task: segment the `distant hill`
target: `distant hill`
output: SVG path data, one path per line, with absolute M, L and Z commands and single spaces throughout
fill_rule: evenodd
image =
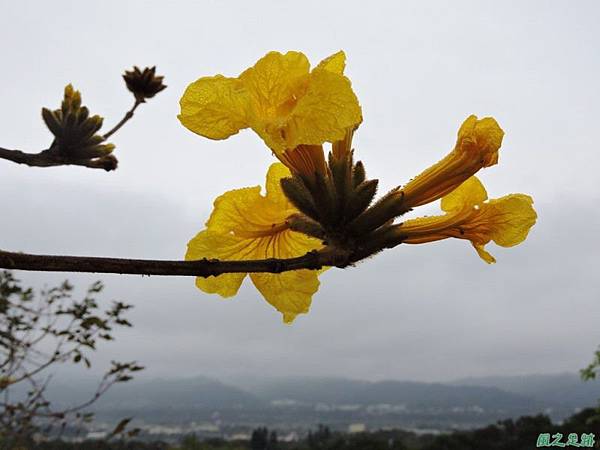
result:
M 534 408 L 538 402 L 524 392 L 519 393 L 507 392 L 493 386 L 479 386 L 447 385 L 439 383 L 427 383 L 404 381 L 390 381 L 372 382 L 352 380 L 341 378 L 303 378 L 298 377 L 275 379 L 254 387 L 252 393 L 266 401 L 289 399 L 307 403 L 352 404 L 366 405 L 387 404 L 403 404 L 410 408 L 457 407 L 479 406 L 485 409 Z
M 192 377 L 194 378 L 171 379 L 135 380 L 125 383 L 114 385 L 95 405 L 95 409 L 139 410 L 173 408 L 207 410 L 244 407 L 246 408 L 262 406 L 263 402 L 254 395 L 250 393 L 207 377 Z M 94 390 L 94 385 L 85 382 L 57 383 L 51 385 L 49 398 L 54 401 L 64 404 L 74 403 L 86 398 Z
M 560 405 L 564 407 L 578 408 L 584 406 L 594 406 L 600 399 L 600 380 L 582 381 L 578 374 L 571 373 L 562 373 L 564 374 L 543 375 L 503 376 L 475 377 L 461 379 L 450 383 L 456 386 L 478 386 L 499 388 L 507 392 L 528 396 L 547 406 Z
M 364 423 L 372 427 L 403 427 L 472 428 L 507 418 L 544 412 L 559 420 L 572 414 L 576 409 L 595 405 L 600 396 L 600 382 L 581 382 L 576 374 L 468 378 L 445 384 L 393 380 L 374 382 L 341 378 L 303 377 L 268 377 L 250 380 L 230 380 L 226 383 L 205 377 L 173 379 L 136 380 L 115 386 L 93 406 L 101 418 L 114 419 L 118 417 L 134 416 L 149 423 L 179 423 L 190 422 L 215 423 L 231 426 L 256 426 L 261 423 L 283 429 L 292 424 L 307 429 L 319 423 L 326 423 L 343 429 L 352 423 Z M 83 381 L 52 384 L 49 394 L 50 399 L 63 405 L 72 404 L 93 392 L 93 386 Z

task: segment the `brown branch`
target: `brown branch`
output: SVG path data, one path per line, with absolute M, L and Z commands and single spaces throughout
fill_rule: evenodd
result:
M 102 169 L 108 171 L 117 169 L 117 161 L 115 157 L 111 155 L 90 159 L 77 159 L 63 155 L 58 152 L 53 148 L 46 149 L 38 153 L 27 153 L 20 150 L 13 150 L 0 147 L 0 159 L 3 159 L 32 167 L 53 167 L 58 166 L 73 165 L 96 169 Z M 123 126 L 127 122 L 132 118 L 136 109 L 143 102 L 136 100 L 133 106 L 115 126 L 102 136 L 106 140 Z
M 108 139 L 111 135 L 118 131 L 126 122 L 132 118 L 136 109 L 142 102 L 142 101 L 136 99 L 136 100 L 133 106 L 125 115 L 113 128 L 103 135 L 104 139 Z
M 6 149 L 0 147 L 0 159 L 5 159 L 20 164 L 24 164 L 31 167 L 49 167 L 69 165 L 73 165 L 82 166 L 95 169 L 103 169 L 108 171 L 116 169 L 116 159 L 110 155 L 104 157 L 93 159 L 74 159 L 62 156 L 56 152 L 49 149 L 36 153 L 27 153 L 17 150 Z
M 153 260 L 74 256 L 39 255 L 0 251 L 0 268 L 33 271 L 106 273 L 173 276 L 194 276 L 205 277 L 214 276 L 226 273 L 277 273 L 302 269 L 318 270 L 326 266 L 346 267 L 351 261 L 348 253 L 337 249 L 327 247 L 319 251 L 310 252 L 300 257 L 284 259 L 271 258 L 262 260 L 232 261 L 225 261 L 210 259 L 205 259 L 193 261 Z

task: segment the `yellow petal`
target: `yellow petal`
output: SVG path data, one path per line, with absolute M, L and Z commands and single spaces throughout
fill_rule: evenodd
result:
M 217 198 L 214 202 L 214 209 L 206 225 L 208 229 L 214 232 L 242 234 L 246 231 L 263 227 L 277 222 L 281 219 L 280 214 L 273 218 L 271 214 L 265 214 L 261 205 L 264 201 L 264 197 L 260 196 L 261 186 L 252 187 L 239 189 L 228 191 Z
M 446 229 L 453 224 L 452 217 L 451 215 L 438 215 L 436 216 L 430 216 L 418 217 L 404 221 L 399 228 L 400 232 L 405 234 L 411 238 L 417 236 L 421 236 L 431 234 L 437 235 L 441 233 Z
M 315 70 L 311 75 L 311 79 L 305 95 L 299 99 L 290 119 L 286 132 L 286 138 L 287 148 L 294 148 L 301 144 L 317 145 L 327 142 L 334 142 L 345 137 L 347 129 L 360 123 L 362 119 L 362 113 L 358 100 L 351 87 L 350 81 L 345 77 L 326 70 Z
M 483 259 L 486 263 L 491 264 L 495 263 L 496 259 L 488 252 L 484 249 L 484 245 L 472 243 L 474 247 L 481 259 Z
M 533 207 L 533 200 L 530 196 L 523 194 L 512 194 L 496 199 L 492 200 L 485 206 L 494 217 L 494 225 L 492 229 L 491 238 L 497 244 L 504 247 L 509 247 L 517 245 L 525 240 L 531 228 L 536 223 L 537 215 Z
M 289 230 L 286 219 L 289 215 L 296 212 L 282 192 L 279 181 L 283 177 L 289 176 L 290 172 L 282 163 L 276 163 L 271 166 L 267 175 L 266 197 L 261 195 L 259 186 L 229 191 L 217 198 L 214 203 L 214 209 L 207 223 L 207 228 L 189 242 L 186 260 L 195 260 L 204 258 L 226 260 L 243 260 L 298 257 L 323 246 L 322 242 L 317 239 Z M 317 290 L 319 285 L 318 278 L 320 271 L 301 270 L 279 274 L 252 274 L 253 282 L 268 302 L 274 306 L 284 314 L 284 321 L 291 322 L 295 316 L 308 310 L 312 296 Z M 226 297 L 236 294 L 246 274 L 224 274 L 216 277 L 197 278 L 196 284 L 199 289 Z
M 441 209 L 446 212 L 449 212 L 459 210 L 466 206 L 474 206 L 483 203 L 487 198 L 487 193 L 484 186 L 477 177 L 473 176 L 464 182 L 458 187 L 442 198 L 441 203 Z
M 286 129 L 287 118 L 295 106 L 298 98 L 304 95 L 308 81 L 310 64 L 305 55 L 299 52 L 290 51 L 284 55 L 278 52 L 270 52 L 262 58 L 252 67 L 243 72 L 239 77 L 250 97 L 249 125 L 265 142 L 274 152 L 282 152 L 286 147 Z
M 348 130 L 353 130 L 362 120 L 362 112 L 349 80 L 343 76 L 345 57 L 343 50 L 324 59 L 311 73 L 309 61 L 303 53 L 290 51 L 285 54 L 270 52 L 236 78 L 227 78 L 220 76 L 201 78 L 189 86 L 181 100 L 181 112 L 179 118 L 183 125 L 198 134 L 214 139 L 224 139 L 244 128 L 252 128 L 282 161 L 283 152 L 294 149 L 301 145 L 321 145 L 325 142 L 333 143 L 342 139 Z
M 424 171 L 404 186 L 403 202 L 408 207 L 415 207 L 431 202 L 448 194 L 481 169 L 497 163 L 498 159 L 498 153 L 504 133 L 493 118 L 486 118 L 479 120 L 472 114 L 463 123 L 458 132 L 458 138 L 454 149 L 444 158 Z
M 424 217 L 405 221 L 398 229 L 398 233 L 405 236 L 404 243 L 415 244 L 425 243 L 452 237 L 460 239 L 470 240 L 476 251 L 483 260 L 490 264 L 495 262 L 495 258 L 483 248 L 492 240 L 497 244 L 504 247 L 510 247 L 525 241 L 531 227 L 536 223 L 537 215 L 532 205 L 533 201 L 530 196 L 523 194 L 513 194 L 486 202 L 487 196 L 485 189 L 479 180 L 474 175 L 442 199 L 442 209 L 447 213 L 442 216 Z
M 256 273 L 250 275 L 254 284 L 268 302 L 283 314 L 284 322 L 289 323 L 299 314 L 308 312 L 313 294 L 317 292 L 319 286 L 318 275 L 323 271 L 299 270 L 280 274 Z M 287 230 L 270 239 L 263 238 L 255 250 L 257 257 L 266 258 L 270 257 L 283 258 L 290 258 L 304 255 L 310 251 L 322 247 L 321 241 L 293 231 Z
M 301 144 L 291 149 L 285 150 L 284 152 L 277 154 L 277 157 L 296 174 L 312 177 L 317 173 L 327 177 L 327 164 L 325 160 L 324 150 L 322 145 L 311 145 Z
M 203 77 L 189 85 L 180 101 L 181 112 L 178 118 L 184 126 L 195 133 L 211 139 L 224 139 L 236 133 L 241 129 L 248 127 L 247 114 L 249 102 L 248 96 L 239 80 L 218 75 L 214 77 Z
M 312 295 L 317 292 L 319 286 L 318 275 L 318 271 L 304 270 L 296 270 L 298 271 L 286 272 L 280 274 L 260 273 L 253 273 L 250 276 L 254 284 L 268 302 L 283 314 L 283 321 L 290 324 L 298 314 L 307 313 L 311 303 Z
M 346 54 L 342 51 L 333 54 L 323 60 L 316 66 L 315 70 L 325 70 L 342 75 L 344 71 L 346 62 Z
M 239 78 L 251 96 L 254 113 L 267 119 L 278 115 L 281 109 L 285 109 L 293 105 L 288 105 L 293 98 L 302 94 L 308 79 L 310 64 L 305 55 L 299 52 L 290 51 L 284 55 L 278 52 L 269 52 L 252 67 L 243 72 Z
M 248 243 L 241 239 L 230 234 L 226 234 L 216 233 L 205 230 L 196 235 L 188 244 L 188 249 L 184 259 L 189 260 L 199 260 L 205 258 L 227 260 L 234 259 L 246 250 Z M 196 277 L 196 286 L 201 290 L 207 293 L 215 293 L 223 297 L 229 297 L 233 296 L 237 293 L 242 282 L 246 275 L 245 273 L 234 273 L 230 274 L 224 274 L 214 277 Z
M 284 210 L 291 209 L 292 205 L 284 194 L 281 188 L 280 181 L 283 178 L 291 177 L 291 171 L 282 163 L 274 163 L 269 168 L 266 179 L 266 195 L 269 200 L 277 205 L 280 209 Z
M 457 134 L 458 142 L 467 137 L 471 135 L 478 121 L 477 116 L 472 114 L 465 119 L 461 125 Z
M 281 178 L 290 176 L 290 171 L 282 163 L 273 163 L 269 169 L 266 184 L 267 196 L 262 196 L 260 186 L 238 189 L 226 192 L 217 198 L 214 202 L 214 209 L 206 225 L 209 230 L 217 232 L 226 233 L 230 232 L 243 237 L 253 237 L 272 234 L 273 227 L 281 226 L 289 216 L 297 211 L 285 196 L 279 184 Z
M 502 143 L 504 132 L 500 127 L 494 118 L 488 117 L 479 120 L 476 116 L 471 115 L 464 121 L 459 130 L 456 147 L 457 151 L 471 153 L 482 158 L 484 168 L 498 163 L 498 151 Z

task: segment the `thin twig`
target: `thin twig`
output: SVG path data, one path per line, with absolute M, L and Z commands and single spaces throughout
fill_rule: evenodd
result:
M 126 122 L 132 118 L 136 109 L 142 102 L 136 99 L 136 100 L 133 106 L 117 124 L 103 136 L 105 140 L 107 139 L 113 134 L 121 128 Z
M 0 147 L 0 159 L 3 159 L 32 167 L 49 167 L 70 165 L 74 165 L 97 169 L 103 169 L 108 171 L 116 169 L 116 159 L 108 157 L 103 157 L 92 159 L 76 159 L 63 155 L 52 149 L 46 149 L 38 153 L 27 153 L 20 150 L 7 149 Z M 128 121 L 132 118 L 136 109 L 143 102 L 136 100 L 133 106 L 117 124 L 102 137 L 106 140 L 123 126 Z

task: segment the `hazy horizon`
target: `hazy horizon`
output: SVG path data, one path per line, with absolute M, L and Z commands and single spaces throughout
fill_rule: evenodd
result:
M 0 249 L 37 253 L 173 259 L 183 258 L 188 240 L 202 229 L 217 196 L 230 189 L 261 184 L 273 156 L 249 130 L 220 143 L 192 134 L 178 123 L 179 99 L 188 84 L 203 75 L 237 75 L 270 50 L 305 52 L 313 64 L 342 48 L 347 53 L 347 73 L 362 105 L 364 120 L 356 135 L 355 149 L 370 175 L 381 180 L 381 193 L 411 178 L 452 149 L 460 123 L 470 114 L 495 117 L 506 132 L 498 165 L 479 173 L 492 198 L 519 191 L 533 195 L 539 218 L 526 243 L 510 249 L 488 246 L 498 262 L 491 267 L 480 260 L 468 242 L 456 240 L 416 246 L 398 246 L 347 270 L 330 270 L 323 275 L 309 314 L 298 317 L 292 326 L 282 325 L 280 315 L 246 282 L 236 298 L 225 300 L 197 291 L 192 278 L 17 272 L 17 277 L 39 289 L 69 278 L 80 291 L 97 278 L 107 284 L 101 300 L 120 299 L 136 306 L 129 316 L 135 328 L 117 332 L 117 343 L 102 345 L 94 358 L 99 370 L 113 359 L 138 360 L 147 367 L 144 378 L 198 374 L 224 378 L 232 374 L 337 376 L 361 379 L 451 380 L 472 376 L 575 372 L 589 364 L 600 341 L 600 279 L 597 272 L 600 221 L 598 177 L 600 162 L 596 132 L 600 115 L 600 60 L 598 56 L 600 3 L 591 1 L 475 2 L 393 2 L 369 5 L 350 1 L 287 3 L 130 1 L 89 3 L 62 0 L 50 3 L 5 1 L 0 19 L 3 65 L 1 76 L 0 146 L 31 151 L 46 149 L 51 139 L 40 118 L 40 107 L 58 107 L 65 84 L 74 83 L 92 113 L 104 115 L 106 130 L 119 120 L 133 101 L 120 76 L 133 65 L 156 65 L 168 88 L 139 109 L 134 119 L 112 139 L 121 165 L 114 173 L 74 167 L 35 169 L 0 160 L 0 186 L 4 214 L 0 224 Z M 437 205 L 416 212 L 431 215 Z

